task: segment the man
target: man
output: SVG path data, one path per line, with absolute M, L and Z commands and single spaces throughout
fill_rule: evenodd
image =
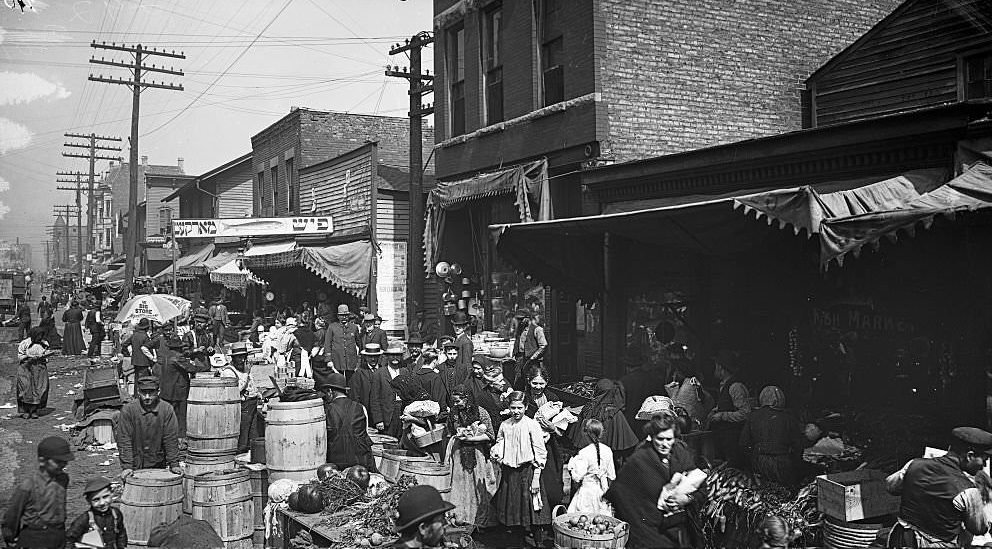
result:
M 84 324 L 91 335 L 91 339 L 88 350 L 88 357 L 95 358 L 100 356 L 100 348 L 105 336 L 104 324 L 103 324 L 99 301 L 95 299 L 91 299 L 88 308 Z
M 350 390 L 349 394 L 350 398 L 363 405 L 366 410 L 371 409 L 373 378 L 374 374 L 379 367 L 383 349 L 376 343 L 370 343 L 365 345 L 361 353 L 361 364 L 346 384 Z
M 371 410 L 372 420 L 377 430 L 398 439 L 401 434 L 402 426 L 400 418 L 402 405 L 401 399 L 390 382 L 399 375 L 410 375 L 409 370 L 401 365 L 402 357 L 402 349 L 394 348 L 386 351 L 386 366 L 375 371 L 373 375 L 371 398 Z
M 726 460 L 732 466 L 739 467 L 743 466 L 743 455 L 739 442 L 741 432 L 750 410 L 750 399 L 748 390 L 745 384 L 739 381 L 737 377 L 740 367 L 737 354 L 727 350 L 721 350 L 714 358 L 714 373 L 720 384 L 715 408 L 709 413 L 709 425 L 714 434 L 716 457 Z
M 178 440 L 185 444 L 186 432 L 187 402 L 189 394 L 191 373 L 210 371 L 209 366 L 203 362 L 195 362 L 184 356 L 182 351 L 185 344 L 175 334 L 169 333 L 165 340 L 165 348 L 160 356 L 160 368 L 159 375 L 161 387 L 160 398 L 171 405 L 175 413 L 178 425 Z
M 54 309 L 51 303 L 46 299 L 48 298 L 42 295 L 41 300 L 38 306 L 37 310 L 38 314 L 41 319 L 47 318 L 47 317 L 52 315 Z
M 388 347 L 388 340 L 386 332 L 376 325 L 376 321 L 379 317 L 370 313 L 366 313 L 363 318 L 363 326 L 359 341 L 360 347 L 363 348 L 366 344 L 373 343 L 377 344 L 384 349 Z
M 419 336 L 421 340 L 428 344 L 434 344 L 439 336 L 436 324 L 427 320 L 425 310 L 420 307 L 415 313 L 415 317 L 408 329 L 410 338 L 415 335 Z
M 62 548 L 65 543 L 66 493 L 69 479 L 64 470 L 67 464 L 74 456 L 66 440 L 53 436 L 42 439 L 37 448 L 38 470 L 21 474 L 8 502 L 0 531 L 7 546 L 21 548 Z
M 531 366 L 540 364 L 548 344 L 543 327 L 534 322 L 529 311 L 521 309 L 517 313 L 518 324 L 517 341 L 515 346 L 517 363 L 517 374 L 514 379 L 509 380 L 514 387 L 518 387 L 523 377 L 527 375 L 527 369 Z
M 172 406 L 160 399 L 158 378 L 150 376 L 138 378 L 137 385 L 138 398 L 129 402 L 121 409 L 115 435 L 117 441 L 122 472 L 120 477 L 125 478 L 138 469 L 163 468 L 167 467 L 177 474 L 182 474 L 179 464 L 178 437 L 178 421 Z
M 214 341 L 213 336 L 208 327 L 209 319 L 209 315 L 197 313 L 193 315 L 193 327 L 183 337 L 186 355 L 195 360 L 205 360 L 214 353 Z
M 323 394 L 327 431 L 327 449 L 326 462 L 335 464 L 341 469 L 355 465 L 363 465 L 371 471 L 376 471 L 371 451 L 372 442 L 368 432 L 368 418 L 365 406 L 349 398 L 345 377 L 338 373 L 333 373 L 319 389 Z
M 242 454 L 250 450 L 251 440 L 258 436 L 259 426 L 258 410 L 261 398 L 260 393 L 251 375 L 250 366 L 247 361 L 248 351 L 247 342 L 234 342 L 231 346 L 231 363 L 221 371 L 221 377 L 234 377 L 238 380 L 239 394 L 241 398 L 241 417 L 237 453 Z
M 222 346 L 225 342 L 226 330 L 230 323 L 227 309 L 223 302 L 222 298 L 218 297 L 213 304 L 208 310 L 208 315 L 212 323 L 212 332 L 215 342 Z
M 397 506 L 396 530 L 401 537 L 389 547 L 402 549 L 433 547 L 442 545 L 446 527 L 446 513 L 456 506 L 443 500 L 436 488 L 428 485 L 418 485 L 410 488 L 400 497 Z
M 156 361 L 156 357 L 152 350 L 158 347 L 158 340 L 153 340 L 148 331 L 152 328 L 151 321 L 147 318 L 141 318 L 136 326 L 129 343 L 131 350 L 131 363 L 134 370 L 134 377 L 137 379 L 151 375 L 151 371 Z
M 17 309 L 17 317 L 18 321 L 17 325 L 19 329 L 19 339 L 27 338 L 32 324 L 31 312 L 30 307 L 26 301 L 20 304 Z
M 324 348 L 324 360 L 337 371 L 345 374 L 346 378 L 350 379 L 358 365 L 358 350 L 356 344 L 358 340 L 358 329 L 350 319 L 351 313 L 347 304 L 339 304 L 337 311 L 337 319 L 333 322 L 329 323 L 325 333 Z
M 893 527 L 887 541 L 886 547 L 958 547 L 958 537 L 963 527 L 973 535 L 984 535 L 989 529 L 980 492 L 974 481 L 974 476 L 983 469 L 988 456 L 992 454 L 992 433 L 973 427 L 959 427 L 952 430 L 953 439 L 948 453 L 941 457 L 912 459 L 902 469 L 886 478 L 887 489 L 893 494 L 902 495 L 897 524 Z
M 422 357 L 423 353 L 423 342 L 420 337 L 421 336 L 415 334 L 405 341 L 407 348 L 407 356 L 404 360 L 404 365 L 408 367 L 412 370 L 420 367 L 424 361 Z
M 458 356 L 455 364 L 454 375 L 454 381 L 456 385 L 464 383 L 471 375 L 471 358 L 474 352 L 474 347 L 468 332 L 468 327 L 470 320 L 467 314 L 461 311 L 457 311 L 452 317 L 451 321 L 455 334 L 455 338 L 454 343 L 458 351 Z

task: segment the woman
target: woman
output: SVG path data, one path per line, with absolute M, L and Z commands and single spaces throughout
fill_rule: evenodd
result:
M 430 400 L 430 396 L 413 376 L 408 374 L 401 374 L 392 379 L 390 383 L 400 400 L 403 412 L 400 417 L 402 421 L 402 429 L 400 439 L 402 446 L 415 455 L 422 456 L 430 455 L 440 456 L 443 449 L 441 441 L 436 442 L 424 447 L 419 447 L 414 441 L 415 435 L 432 431 L 435 427 L 440 409 L 440 405 Z M 416 415 L 412 415 L 410 407 L 415 404 L 419 411 Z M 420 413 L 429 409 L 435 413 L 431 415 L 424 415 Z M 427 404 L 432 402 L 434 406 Z
M 52 313 L 48 312 L 41 320 L 38 327 L 44 332 L 44 339 L 48 344 L 50 349 L 62 349 L 62 337 L 58 332 L 55 325 L 55 320 Z
M 618 456 L 627 454 L 639 441 L 623 413 L 625 403 L 622 386 L 609 379 L 603 378 L 597 383 L 592 401 L 583 406 L 579 419 L 576 423 L 571 424 L 568 433 L 573 445 L 577 448 L 584 448 L 591 442 L 585 432 L 584 426 L 587 420 L 594 419 L 599 421 L 602 425 L 602 434 L 599 441 L 607 446 Z
M 537 420 L 544 432 L 544 441 L 547 453 L 547 463 L 542 472 L 541 480 L 543 488 L 547 493 L 549 504 L 553 507 L 560 504 L 563 498 L 563 457 L 558 434 L 553 426 L 541 417 Z M 547 388 L 549 377 L 547 370 L 543 365 L 535 365 L 526 373 L 526 415 L 533 420 L 539 408 L 549 402 L 562 401 L 554 391 Z
M 806 445 L 803 427 L 794 415 L 784 410 L 785 400 L 784 392 L 778 386 L 766 386 L 759 394 L 759 409 L 752 411 L 746 421 L 740 437 L 741 447 L 749 457 L 753 472 L 768 480 L 792 487 L 798 484 L 800 480 L 803 450 Z
M 457 506 L 453 512 L 456 523 L 485 527 L 495 525 L 495 515 L 489 502 L 495 494 L 498 483 L 498 476 L 492 464 L 487 458 L 489 447 L 495 438 L 493 424 L 487 411 L 476 404 L 472 391 L 463 385 L 457 385 L 451 393 L 452 407 L 449 412 L 446 428 L 450 437 L 445 454 L 452 469 L 450 501 Z
M 83 311 L 79 306 L 76 300 L 72 300 L 68 308 L 63 314 L 62 320 L 65 324 L 64 330 L 63 355 L 78 355 L 82 354 L 85 348 L 82 334 L 81 323 L 85 317 Z
M 697 518 L 688 516 L 705 497 L 705 487 L 701 486 L 690 494 L 677 494 L 664 501 L 665 511 L 659 509 L 659 500 L 662 490 L 671 480 L 674 473 L 685 473 L 699 468 L 695 458 L 687 446 L 678 439 L 678 419 L 672 414 L 666 413 L 655 416 L 644 425 L 646 440 L 640 444 L 618 473 L 616 479 L 604 496 L 614 507 L 617 518 L 630 523 L 630 535 L 627 547 L 631 549 L 646 549 L 680 547 L 701 547 L 698 531 L 692 527 Z
M 44 339 L 44 331 L 37 326 L 29 331 L 29 337 L 21 341 L 18 346 L 18 358 L 19 362 L 16 381 L 16 393 L 19 413 L 23 419 L 37 419 L 39 411 L 47 405 L 49 385 L 49 378 L 47 364 L 47 358 L 51 353 Z

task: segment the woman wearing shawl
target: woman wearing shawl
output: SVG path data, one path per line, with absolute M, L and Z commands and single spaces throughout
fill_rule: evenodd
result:
M 437 416 L 440 410 L 440 405 L 430 400 L 430 396 L 422 387 L 412 374 L 404 373 L 392 379 L 389 383 L 400 399 L 403 411 L 400 417 L 402 421 L 402 428 L 400 442 L 405 449 L 418 456 L 432 455 L 440 456 L 443 449 L 441 441 L 421 448 L 415 444 L 414 437 L 432 431 L 437 423 Z M 433 415 L 427 412 L 433 410 Z
M 17 349 L 19 363 L 16 379 L 16 393 L 18 409 L 23 419 L 38 418 L 37 412 L 46 406 L 48 397 L 49 381 L 47 364 L 48 346 L 44 339 L 44 331 L 37 326 L 29 331 L 29 337 L 20 342 Z
M 445 454 L 452 468 L 452 488 L 449 501 L 457 506 L 453 512 L 457 523 L 484 527 L 496 525 L 495 516 L 490 504 L 498 486 L 498 478 L 492 462 L 487 459 L 489 447 L 495 438 L 493 425 L 488 412 L 476 404 L 473 391 L 463 385 L 457 385 L 451 393 L 452 406 L 447 421 L 447 432 L 450 437 Z
M 583 407 L 578 421 L 570 425 L 568 435 L 576 448 L 583 448 L 591 443 L 583 428 L 587 419 L 595 419 L 602 423 L 603 431 L 599 441 L 607 446 L 618 456 L 633 448 L 639 441 L 624 415 L 625 401 L 622 386 L 609 379 L 603 378 L 596 385 L 593 400 Z
M 67 310 L 63 313 L 64 331 L 64 338 L 62 351 L 64 355 L 79 355 L 83 353 L 85 349 L 85 345 L 82 334 L 81 323 L 84 318 L 83 310 L 78 305 L 74 299 Z
M 549 402 L 562 401 L 557 393 L 547 387 L 550 377 L 546 368 L 542 365 L 537 365 L 530 368 L 526 375 L 525 413 L 529 418 L 537 420 L 543 430 L 547 454 L 546 466 L 541 470 L 541 483 L 547 494 L 549 504 L 553 507 L 560 504 L 564 496 L 563 482 L 564 457 L 559 438 L 555 428 L 545 418 L 535 417 L 540 407 Z
M 802 453 L 805 443 L 802 426 L 795 416 L 784 410 L 785 400 L 784 392 L 778 386 L 766 386 L 759 394 L 759 409 L 752 411 L 745 423 L 740 439 L 740 445 L 749 456 L 753 472 L 768 480 L 788 486 L 795 486 L 799 481 L 802 459 Z

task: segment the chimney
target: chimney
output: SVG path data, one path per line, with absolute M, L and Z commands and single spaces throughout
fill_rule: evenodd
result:
M 148 156 L 146 155 L 142 155 L 141 158 L 141 165 L 145 167 L 147 167 L 148 163 Z
M 184 174 L 184 159 L 183 157 L 179 157 L 178 159 L 177 157 L 177 165 L 179 169 L 180 172 Z

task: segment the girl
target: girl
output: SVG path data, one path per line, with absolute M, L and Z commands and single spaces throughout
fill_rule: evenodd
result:
M 530 528 L 532 536 L 525 540 L 530 546 L 539 546 L 543 541 L 543 526 L 551 524 L 550 504 L 541 477 L 548 455 L 542 439 L 543 431 L 536 421 L 526 415 L 526 394 L 515 390 L 508 395 L 510 417 L 501 423 L 491 454 L 493 458 L 501 467 L 501 476 L 494 500 L 497 518 L 501 524 L 513 528 Z
M 589 443 L 570 460 L 567 467 L 573 481 L 581 484 L 568 506 L 568 513 L 585 513 L 600 514 L 612 516 L 612 506 L 601 498 L 616 477 L 612 451 L 609 446 L 599 442 L 605 428 L 598 419 L 588 419 L 583 422 L 582 432 Z
M 545 443 L 547 455 L 547 465 L 542 472 L 542 485 L 547 494 L 550 505 L 554 506 L 560 504 L 563 498 L 563 460 L 559 437 L 553 426 L 541 418 L 538 422 L 545 435 L 535 443 Z M 528 390 L 526 394 L 526 415 L 533 419 L 541 406 L 551 401 L 561 401 L 557 394 L 547 388 L 549 376 L 545 367 L 541 365 L 536 365 L 529 370 L 526 376 Z
M 788 549 L 790 543 L 798 539 L 800 533 L 797 531 L 791 531 L 787 522 L 779 516 L 768 516 L 757 527 L 756 532 L 762 543 L 758 549 Z
M 452 468 L 452 479 L 451 502 L 456 505 L 453 515 L 458 523 L 487 527 L 495 524 L 495 517 L 490 504 L 498 483 L 498 476 L 493 465 L 486 457 L 490 445 L 495 437 L 492 423 L 488 412 L 476 404 L 473 392 L 464 385 L 458 385 L 452 391 L 451 398 L 452 404 L 447 421 L 447 430 L 450 437 L 445 454 Z

